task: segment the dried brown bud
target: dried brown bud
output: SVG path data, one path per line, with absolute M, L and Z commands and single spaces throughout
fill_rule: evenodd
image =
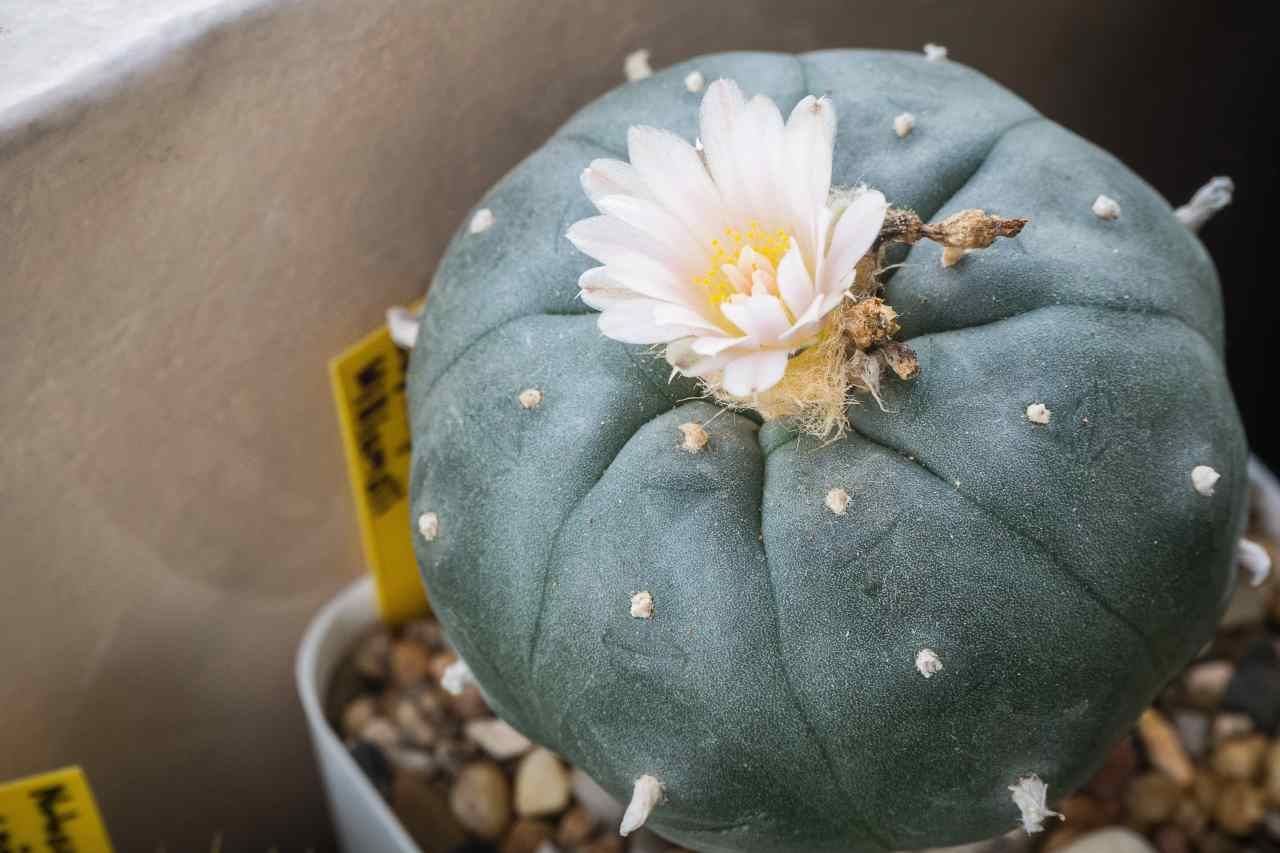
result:
M 863 350 L 868 350 L 877 344 L 890 338 L 898 331 L 897 312 L 880 298 L 873 297 L 858 302 L 846 313 L 845 330 L 857 348 Z
M 924 236 L 945 246 L 960 249 L 979 249 L 988 247 L 999 237 L 1016 237 L 1029 220 L 1020 218 L 1004 218 L 989 214 L 979 209 L 968 209 L 957 213 L 936 224 L 924 225 L 922 231 Z
M 879 352 L 886 364 L 900 379 L 907 380 L 914 378 L 920 373 L 920 367 L 918 357 L 909 345 L 895 341 L 887 341 L 880 347 Z

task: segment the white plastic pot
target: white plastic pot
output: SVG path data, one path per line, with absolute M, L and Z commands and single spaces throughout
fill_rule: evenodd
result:
M 342 658 L 379 619 L 372 578 L 367 576 L 348 587 L 323 608 L 309 624 L 298 653 L 295 670 L 297 684 L 327 796 L 329 808 L 341 848 L 350 853 L 421 853 L 420 849 L 404 829 L 392 811 L 353 759 L 325 717 L 324 700 Z

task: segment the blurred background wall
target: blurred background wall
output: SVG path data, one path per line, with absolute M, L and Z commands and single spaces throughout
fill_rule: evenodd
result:
M 303 2 L 67 0 L 0 0 L 0 635 L 0 780 L 76 761 L 86 766 L 120 850 L 203 850 L 221 832 L 225 850 L 328 849 L 332 840 L 291 680 L 291 660 L 305 620 L 362 567 L 325 372 L 325 360 L 423 290 L 446 238 L 479 194 L 588 99 L 621 82 L 624 55 L 648 47 L 655 68 L 704 51 L 872 46 L 916 50 L 931 40 L 1020 93 L 1043 112 L 1119 155 L 1177 205 L 1214 173 L 1236 178 L 1238 201 L 1203 232 L 1224 276 L 1232 379 L 1255 447 L 1274 464 L 1280 455 L 1262 416 L 1272 321 L 1265 310 L 1276 138 L 1270 116 L 1275 53 L 1249 4 L 1212 2 L 1017 0 L 706 0 L 649 4 L 632 0 L 307 0 Z

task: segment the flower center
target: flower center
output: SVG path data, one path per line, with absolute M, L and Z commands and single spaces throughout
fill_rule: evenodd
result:
M 776 292 L 775 271 L 778 264 L 789 248 L 790 236 L 784 229 L 766 230 L 758 221 L 752 220 L 745 231 L 734 227 L 727 227 L 720 238 L 711 240 L 711 263 L 706 273 L 694 279 L 695 283 L 706 290 L 710 305 L 717 306 L 737 293 L 750 294 L 753 282 L 753 272 L 760 271 L 767 274 L 770 292 Z

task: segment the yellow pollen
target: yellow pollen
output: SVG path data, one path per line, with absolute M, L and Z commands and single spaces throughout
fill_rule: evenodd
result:
M 766 230 L 758 221 L 752 220 L 744 231 L 730 226 L 724 230 L 723 237 L 711 241 L 711 265 L 706 273 L 693 279 L 696 284 L 706 289 L 709 302 L 716 307 L 737 292 L 721 268 L 726 264 L 736 266 L 743 248 L 748 247 L 769 261 L 775 270 L 790 246 L 790 236 L 784 229 Z

